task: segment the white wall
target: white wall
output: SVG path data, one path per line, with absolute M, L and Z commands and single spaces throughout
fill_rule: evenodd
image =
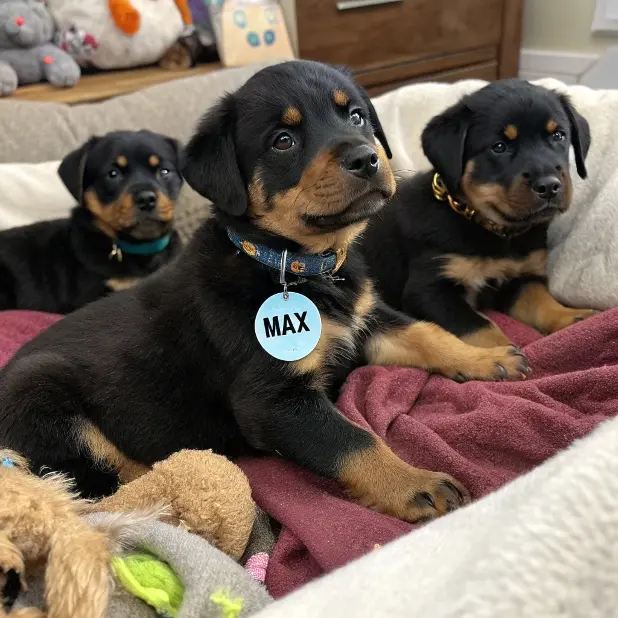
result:
M 618 38 L 612 36 L 593 34 L 591 28 L 596 4 L 596 0 L 526 0 L 524 12 L 523 35 L 522 48 L 531 49 L 594 53 L 603 53 L 608 46 L 618 44 Z
M 522 41 L 521 76 L 529 79 L 547 76 L 555 77 L 569 83 L 582 83 L 595 87 L 618 87 L 618 66 L 612 48 L 618 45 L 618 33 L 604 33 L 592 32 L 593 19 L 598 0 L 526 0 L 524 14 Z

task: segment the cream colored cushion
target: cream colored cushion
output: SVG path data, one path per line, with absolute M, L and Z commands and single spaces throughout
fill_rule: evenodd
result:
M 75 203 L 74 199 L 65 187 L 57 173 L 60 161 L 51 161 L 37 164 L 20 163 L 8 164 L 0 164 L 0 230 L 21 226 L 44 220 L 50 220 L 67 217 Z

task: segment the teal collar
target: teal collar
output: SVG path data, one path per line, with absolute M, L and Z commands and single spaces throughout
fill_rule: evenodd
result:
M 330 251 L 320 254 L 304 254 L 275 250 L 263 245 L 248 240 L 230 228 L 226 228 L 227 234 L 234 245 L 242 252 L 271 269 L 279 271 L 283 270 L 285 260 L 285 272 L 295 275 L 313 276 L 333 274 L 339 269 L 346 257 L 346 250 Z
M 114 241 L 112 250 L 109 256 L 110 259 L 115 258 L 121 263 L 124 254 L 145 256 L 152 255 L 162 252 L 169 245 L 172 234 L 168 233 L 161 238 L 146 242 L 140 243 L 135 243 L 118 239 Z

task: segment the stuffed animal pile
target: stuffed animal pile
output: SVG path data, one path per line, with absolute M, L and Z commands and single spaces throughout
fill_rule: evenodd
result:
M 0 5 L 0 96 L 11 95 L 21 85 L 36 83 L 45 80 L 57 87 L 71 87 L 79 81 L 81 72 L 78 65 L 69 54 L 55 46 L 52 42 L 55 30 L 54 21 L 45 4 L 39 0 L 1 0 Z
M 185 28 L 193 22 L 187 0 L 47 0 L 47 5 L 58 26 L 56 41 L 57 45 L 68 52 L 83 67 L 92 67 L 100 69 L 120 69 L 153 64 L 159 62 L 178 40 Z
M 125 587 L 147 601 L 136 578 L 146 559 L 148 571 L 166 569 L 156 559 L 142 556 L 119 559 L 119 541 L 129 531 L 156 516 L 201 537 L 234 559 L 240 559 L 247 545 L 256 517 L 256 509 L 247 478 L 237 466 L 224 457 L 208 451 L 186 450 L 175 453 L 126 485 L 122 485 L 115 494 L 93 504 L 79 500 L 71 493 L 69 482 L 59 475 L 49 475 L 41 479 L 29 472 L 26 461 L 16 453 L 0 449 L 0 596 L 0 616 L 5 616 L 2 607 L 28 588 L 27 580 L 43 566 L 45 570 L 45 596 L 48 615 L 32 607 L 15 614 L 37 618 L 102 618 L 107 615 L 112 567 Z M 89 526 L 83 516 L 92 513 L 109 512 L 119 514 L 110 520 L 111 524 L 100 527 Z M 179 587 L 176 576 L 170 572 L 164 577 L 176 592 Z

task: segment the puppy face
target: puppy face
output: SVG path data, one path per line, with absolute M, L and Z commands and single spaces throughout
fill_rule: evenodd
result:
M 500 225 L 527 225 L 546 221 L 569 207 L 572 195 L 572 185 L 569 173 L 569 147 L 573 147 L 579 176 L 586 178 L 585 160 L 590 144 L 590 133 L 587 121 L 575 110 L 567 97 L 517 79 L 493 83 L 474 93 L 432 120 L 425 129 L 422 139 L 425 153 L 453 196 Z
M 111 237 L 126 237 L 140 240 L 157 238 L 171 229 L 175 203 L 183 183 L 179 170 L 179 145 L 172 139 L 147 131 L 134 132 L 115 132 L 102 137 L 93 137 L 84 146 L 66 156 L 59 169 L 59 174 L 72 195 L 91 211 L 96 225 Z
M 389 161 L 390 151 L 380 123 L 367 95 L 342 71 L 315 62 L 295 61 L 270 67 L 257 73 L 237 92 L 224 98 L 218 106 L 207 114 L 187 147 L 183 174 L 192 187 L 215 203 L 220 217 L 244 219 L 267 233 L 291 239 L 307 250 L 320 251 L 346 243 L 365 225 L 367 218 L 379 210 L 396 189 Z

